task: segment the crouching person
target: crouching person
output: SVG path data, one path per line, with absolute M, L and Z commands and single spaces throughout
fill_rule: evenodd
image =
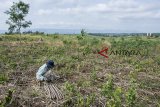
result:
M 53 61 L 51 60 L 49 60 L 49 61 L 42 65 L 39 69 L 36 74 L 36 77 L 39 82 L 45 81 L 49 82 L 53 82 L 52 81 L 57 79 L 61 77 L 57 76 L 53 73 L 51 73 L 51 69 L 55 68 L 53 67 L 55 66 Z

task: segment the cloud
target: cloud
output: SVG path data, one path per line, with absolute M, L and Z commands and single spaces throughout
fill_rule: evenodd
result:
M 53 28 L 57 27 L 62 28 L 66 27 L 67 28 L 86 28 L 90 29 L 94 28 L 101 29 L 106 29 L 123 28 L 127 30 L 135 30 L 139 29 L 146 30 L 145 27 L 151 28 L 154 32 L 158 27 L 159 29 L 160 25 L 158 24 L 160 21 L 160 1 L 158 0 L 22 0 L 30 4 L 30 11 L 28 16 L 27 19 L 32 21 L 34 27 L 40 27 Z M 1 16 L 0 24 L 0 28 L 4 26 L 5 26 L 6 15 L 5 15 L 1 12 L 4 11 L 10 7 L 13 1 L 15 2 L 19 0 L 1 0 L 0 7 L 0 18 Z
M 151 12 L 155 10 L 156 10 L 160 9 L 160 5 L 154 4 L 149 4 L 151 5 L 145 4 L 141 4 L 137 2 L 134 0 L 112 0 L 110 1 L 106 3 L 101 3 L 93 5 L 90 5 L 86 7 L 81 6 L 75 7 L 70 8 L 60 9 L 60 11 L 66 13 L 66 14 L 73 13 L 77 14 L 82 13 L 88 13 L 86 14 L 93 13 L 98 13 L 102 14 L 103 12 L 103 15 L 113 13 L 118 13 L 124 15 L 122 14 L 127 14 L 134 13 L 135 16 L 137 12 L 137 15 L 144 16 L 139 14 L 139 13 L 143 13 L 141 14 L 148 12 L 148 11 Z
M 52 10 L 46 9 L 41 9 L 39 10 L 38 11 L 38 15 L 48 15 L 52 14 Z
M 12 2 L 11 1 L 3 0 L 2 0 L 0 4 L 0 12 L 4 12 L 5 10 L 5 9 L 9 8 L 12 4 Z

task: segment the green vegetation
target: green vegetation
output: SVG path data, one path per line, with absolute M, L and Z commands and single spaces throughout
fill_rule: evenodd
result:
M 114 87 L 113 79 L 111 75 L 109 75 L 109 81 L 108 79 L 107 83 L 104 84 L 102 88 L 102 95 L 103 95 L 107 98 L 106 102 L 106 106 L 109 107 L 121 107 L 122 105 L 121 101 L 122 99 L 122 91 L 121 87 Z
M 9 89 L 9 90 L 6 96 L 5 95 L 5 100 L 3 101 L 0 100 L 0 107 L 5 107 L 9 106 L 10 103 L 12 99 L 13 91 L 14 90 Z
M 85 107 L 94 106 L 121 107 L 121 106 L 132 107 L 143 107 L 158 106 L 160 103 L 160 58 L 160 37 L 154 38 L 148 38 L 144 36 L 126 37 L 101 37 L 74 35 L 69 35 L 71 36 L 57 34 L 49 35 L 35 35 L 37 34 L 31 35 L 25 34 L 27 35 L 1 35 L 0 40 L 0 68 L 2 72 L 0 75 L 0 89 L 3 89 L 3 85 L 4 86 L 9 88 L 11 86 L 15 88 L 15 96 L 18 96 L 18 101 L 24 102 L 24 99 L 28 105 L 28 103 L 33 106 L 37 106 L 36 104 L 41 102 L 45 102 L 45 104 L 50 104 L 47 101 L 46 96 L 44 95 L 37 94 L 38 86 L 35 78 L 35 74 L 38 68 L 49 59 L 55 60 L 56 64 L 54 71 L 62 77 L 64 81 L 59 83 L 59 87 L 62 89 L 65 94 L 65 100 L 72 99 L 66 102 L 64 106 L 75 106 L 80 107 L 87 106 Z M 122 55 L 109 55 L 108 59 L 98 54 L 98 52 L 107 47 L 109 48 L 108 53 L 109 53 L 113 50 L 138 50 L 144 54 L 138 55 L 132 55 L 128 56 Z M 4 88 L 3 95 L 7 93 Z M 35 92 L 33 91 L 28 92 L 28 90 L 35 90 Z M 30 100 L 25 100 L 25 98 L 29 98 Z
M 4 74 L 0 74 L 0 84 L 1 84 L 5 83 L 8 79 L 8 77 Z
M 5 12 L 8 16 L 9 14 L 9 17 L 7 21 L 6 20 L 6 24 L 10 25 L 9 26 L 8 30 L 9 32 L 9 34 L 16 33 L 21 33 L 21 28 L 25 28 L 30 27 L 31 23 L 32 25 L 31 21 L 25 21 L 25 18 L 29 11 L 29 4 L 27 4 L 21 1 L 20 1 L 17 3 L 13 2 L 13 4 L 10 9 Z
M 87 34 L 84 28 L 83 30 L 82 28 L 81 32 L 81 36 L 86 36 Z

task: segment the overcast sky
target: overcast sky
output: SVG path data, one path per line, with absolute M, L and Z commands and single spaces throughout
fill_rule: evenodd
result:
M 31 20 L 33 24 L 31 28 L 51 28 L 56 29 L 54 28 L 61 29 L 79 29 L 83 28 L 88 29 L 97 29 L 116 30 L 135 32 L 160 32 L 160 0 L 21 0 L 23 1 L 30 4 L 30 10 L 28 15 L 26 19 Z M 12 2 L 16 2 L 19 0 L 0 0 L 0 29 L 7 30 L 7 26 L 8 27 L 5 23 L 5 21 L 8 17 L 8 16 L 4 14 L 4 11 L 8 9 L 12 4 Z

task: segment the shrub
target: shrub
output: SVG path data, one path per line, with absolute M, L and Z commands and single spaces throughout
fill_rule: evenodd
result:
M 101 38 L 102 41 L 105 41 L 105 38 Z
M 3 40 L 0 36 L 0 41 L 4 41 Z
M 82 40 L 84 38 L 81 36 L 77 36 L 78 41 L 79 40 Z
M 93 71 L 92 72 L 91 77 L 93 84 L 97 78 L 97 74 L 95 70 Z
M 121 101 L 122 95 L 122 91 L 121 87 L 117 87 L 113 93 L 114 103 L 116 106 L 114 107 L 121 107 Z
M 4 74 L 0 74 L 0 84 L 2 84 L 8 80 L 8 77 Z
M 82 39 L 84 40 L 79 41 L 80 46 L 84 46 L 87 45 L 88 41 L 86 39 Z
M 86 102 L 86 107 L 90 107 L 91 104 L 95 101 L 95 97 L 96 97 L 94 93 L 92 94 L 88 96 L 87 95 Z
M 127 106 L 131 107 L 135 107 L 136 101 L 136 91 L 135 80 L 132 78 L 130 82 L 130 86 L 127 92 L 126 93 L 126 98 Z
M 91 47 L 88 45 L 88 46 L 84 48 L 83 52 L 83 56 L 84 55 L 91 53 L 92 51 Z
M 83 30 L 82 28 L 81 33 L 82 36 L 87 36 L 87 34 L 84 28 Z
M 54 39 L 59 38 L 59 35 L 54 35 L 53 37 Z
M 108 79 L 107 83 L 104 84 L 101 91 L 102 91 L 102 95 L 103 95 L 107 98 L 106 102 L 106 106 L 109 107 L 121 107 L 122 106 L 121 102 L 122 96 L 122 91 L 120 87 L 114 87 L 112 75 L 109 75 L 109 79 Z
M 156 58 L 156 61 L 159 66 L 160 64 L 160 56 Z
M 72 42 L 68 40 L 63 40 L 63 43 L 67 45 L 70 45 Z
M 94 37 L 91 41 L 91 46 L 96 45 L 99 43 L 99 40 L 95 38 Z
M 109 79 L 103 86 L 101 91 L 102 95 L 103 95 L 107 97 L 111 98 L 113 90 L 114 90 L 114 87 L 112 75 L 109 75 Z
M 0 107 L 9 107 L 11 105 L 9 105 L 12 99 L 13 91 L 14 90 L 9 89 L 9 90 L 5 98 L 5 100 L 0 102 Z
M 95 94 L 91 94 L 87 96 L 84 96 L 79 93 L 78 92 L 77 100 L 75 104 L 77 107 L 89 107 L 94 103 L 95 99 Z
M 73 96 L 76 92 L 76 88 L 75 88 L 74 84 L 68 83 L 70 82 L 65 82 L 64 87 L 67 92 L 69 96 Z
M 76 103 L 77 107 L 84 107 L 85 105 L 84 99 L 82 95 L 79 93 L 78 94 L 77 101 L 77 105 Z

